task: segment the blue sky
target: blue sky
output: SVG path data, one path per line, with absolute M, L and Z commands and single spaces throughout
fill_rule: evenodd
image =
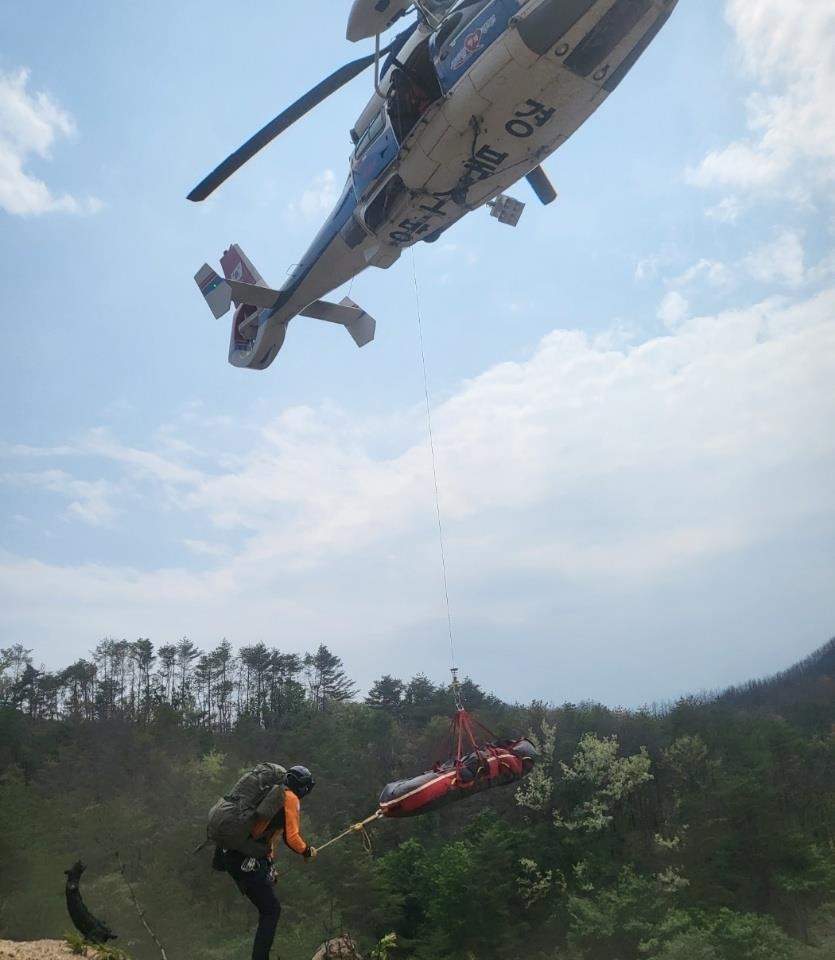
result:
M 299 259 L 342 186 L 350 144 L 346 133 L 370 94 L 370 76 L 361 77 L 286 134 L 200 207 L 183 199 L 198 180 L 276 112 L 358 50 L 343 39 L 348 3 L 249 3 L 245 17 L 216 2 L 74 5 L 6 0 L 0 55 L 0 255 L 6 346 L 0 361 L 0 646 L 21 642 L 52 667 L 84 655 L 104 636 L 242 644 L 260 641 L 296 652 L 327 642 L 363 687 L 383 673 L 444 679 L 449 662 L 413 282 L 417 276 L 431 396 L 456 648 L 461 669 L 505 698 L 640 704 L 740 681 L 785 667 L 835 634 L 835 210 L 835 14 L 828 0 L 808 0 L 802 20 L 780 0 L 684 0 L 646 55 L 600 111 L 545 164 L 561 198 L 542 209 L 523 182 L 512 191 L 529 205 L 514 232 L 479 211 L 389 269 L 358 277 L 350 294 L 378 319 L 377 340 L 362 351 L 331 325 L 296 319 L 277 362 L 264 374 L 227 365 L 228 324 L 210 317 L 191 277 L 237 241 L 273 285 Z

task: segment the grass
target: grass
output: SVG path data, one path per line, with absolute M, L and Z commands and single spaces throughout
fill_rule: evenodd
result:
M 127 953 L 117 948 L 88 942 L 76 931 L 65 933 L 64 939 L 73 954 L 91 958 L 91 960 L 131 960 Z

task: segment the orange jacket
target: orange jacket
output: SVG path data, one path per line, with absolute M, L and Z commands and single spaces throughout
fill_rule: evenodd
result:
M 286 788 L 284 798 L 282 825 L 275 826 L 276 817 L 272 821 L 265 818 L 258 818 L 252 830 L 252 836 L 257 839 L 267 836 L 270 852 L 270 860 L 274 857 L 275 847 L 279 834 L 283 832 L 285 844 L 296 853 L 302 855 L 307 851 L 308 845 L 300 833 L 300 801 L 297 795 L 290 790 Z

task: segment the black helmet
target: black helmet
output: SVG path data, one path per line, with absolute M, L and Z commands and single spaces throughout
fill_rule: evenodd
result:
M 286 781 L 286 786 L 300 798 L 305 796 L 310 793 L 315 785 L 314 779 L 309 769 L 300 765 L 296 765 L 287 770 Z

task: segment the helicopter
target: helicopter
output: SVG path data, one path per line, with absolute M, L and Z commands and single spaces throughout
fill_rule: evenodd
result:
M 355 42 L 374 40 L 375 52 L 346 64 L 315 86 L 227 158 L 188 195 L 189 201 L 203 201 L 269 142 L 365 70 L 374 67 L 374 93 L 350 132 L 353 147 L 347 181 L 337 204 L 309 248 L 279 289 L 270 288 L 238 245 L 232 244 L 220 260 L 223 277 L 205 263 L 194 277 L 215 318 L 223 317 L 235 303 L 228 359 L 233 366 L 263 370 L 271 364 L 282 347 L 289 321 L 299 315 L 343 325 L 360 348 L 374 339 L 377 321 L 347 296 L 337 303 L 321 299 L 369 267 L 390 268 L 413 243 L 437 241 L 458 219 L 484 205 L 499 222 L 516 227 L 525 205 L 504 192 L 524 177 L 541 203 L 548 205 L 558 196 L 541 164 L 581 126 L 622 81 L 673 12 L 678 0 L 354 0 L 348 19 L 347 40 Z M 411 22 L 384 46 L 381 37 L 407 17 Z

